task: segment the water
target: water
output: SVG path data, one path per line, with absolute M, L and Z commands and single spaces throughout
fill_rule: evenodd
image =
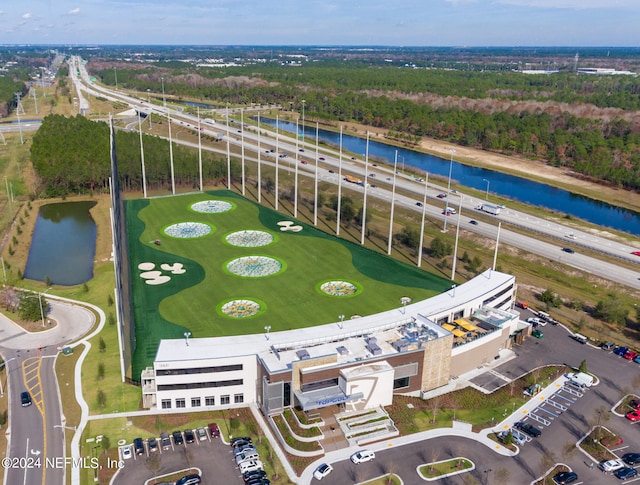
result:
M 24 275 L 25 278 L 41 281 L 45 281 L 48 276 L 52 284 L 69 286 L 85 283 L 93 277 L 93 269 L 96 241 L 96 225 L 89 212 L 96 203 L 88 201 L 59 203 L 45 205 L 40 208 L 36 222 Z
M 461 185 L 485 192 L 489 184 L 489 201 L 492 194 L 497 195 L 530 205 L 543 207 L 579 218 L 601 226 L 612 228 L 638 236 L 640 235 L 640 214 L 636 212 L 537 182 L 487 169 L 465 165 L 454 161 L 451 168 L 452 179 Z M 450 160 L 398 147 L 398 167 L 408 166 L 447 178 L 449 173 Z M 372 157 L 393 163 L 395 155 L 396 148 L 382 143 L 370 140 L 369 148 L 370 162 Z M 364 156 L 366 149 L 366 140 L 343 133 L 343 150 Z M 318 135 L 320 140 L 339 146 L 340 140 L 339 133 L 319 129 Z M 304 130 L 305 141 L 314 141 L 316 129 L 307 125 Z M 296 124 L 279 121 L 279 129 L 295 133 Z M 276 120 L 261 118 L 261 122 L 275 126 Z

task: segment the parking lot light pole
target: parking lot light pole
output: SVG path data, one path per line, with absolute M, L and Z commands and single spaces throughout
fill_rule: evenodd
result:
M 489 191 L 490 181 L 487 179 L 483 179 L 484 183 L 485 181 L 487 185 L 486 189 L 486 193 L 485 200 L 488 200 L 488 195 Z

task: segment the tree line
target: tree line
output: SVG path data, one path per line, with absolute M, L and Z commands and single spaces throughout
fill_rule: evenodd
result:
M 33 137 L 31 149 L 31 159 L 35 173 L 38 178 L 40 195 L 46 197 L 63 196 L 74 193 L 87 193 L 107 191 L 110 172 L 109 128 L 106 123 L 91 121 L 82 116 L 68 117 L 53 114 L 44 118 L 40 128 Z M 142 170 L 139 133 L 134 132 L 116 131 L 116 151 L 121 187 L 125 191 L 142 190 Z M 170 188 L 171 180 L 168 140 L 153 136 L 143 135 L 146 180 L 149 190 Z M 199 184 L 199 163 L 197 151 L 173 145 L 175 179 L 176 185 L 196 188 Z M 219 181 L 227 177 L 227 161 L 209 152 L 202 152 L 203 179 L 208 182 Z M 240 177 L 240 168 L 236 162 L 231 163 L 232 178 Z

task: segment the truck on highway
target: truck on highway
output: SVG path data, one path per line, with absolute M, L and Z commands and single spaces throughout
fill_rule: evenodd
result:
M 490 214 L 495 215 L 499 215 L 501 210 L 500 206 L 493 205 L 491 204 L 484 203 L 479 205 L 476 208 L 477 210 L 481 210 Z

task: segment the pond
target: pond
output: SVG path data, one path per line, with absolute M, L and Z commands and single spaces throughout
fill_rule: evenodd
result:
M 52 284 L 70 286 L 85 283 L 93 277 L 93 268 L 95 254 L 97 227 L 89 211 L 97 203 L 92 201 L 83 202 L 69 202 L 49 204 L 43 206 L 39 209 L 25 270 L 24 277 L 32 280 L 45 281 L 48 277 Z

